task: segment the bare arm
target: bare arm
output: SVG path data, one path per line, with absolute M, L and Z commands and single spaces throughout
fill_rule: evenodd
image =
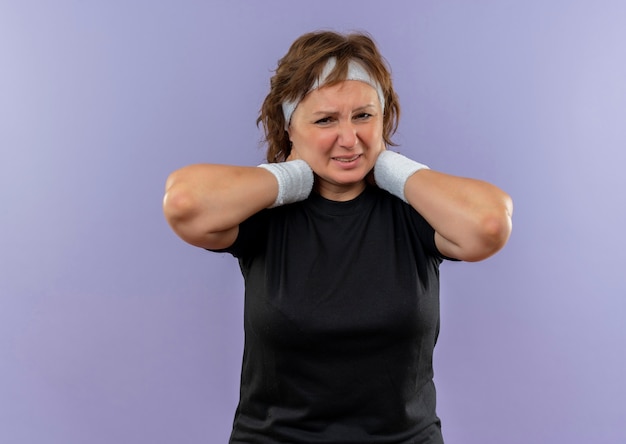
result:
M 494 254 L 504 246 L 510 235 L 512 227 L 511 217 L 513 210 L 512 200 L 507 194 L 495 186 L 483 181 L 454 176 L 431 170 L 423 169 L 410 176 L 405 185 L 404 191 L 408 202 L 436 229 L 435 242 L 440 252 L 446 256 L 466 261 L 480 261 Z
M 203 248 L 216 249 L 226 248 L 234 242 L 238 234 L 239 224 L 254 214 L 271 205 L 276 198 L 278 191 L 278 184 L 274 176 L 263 168 L 205 164 L 198 164 L 182 168 L 171 174 L 167 180 L 163 206 L 166 219 L 177 235 L 190 244 Z

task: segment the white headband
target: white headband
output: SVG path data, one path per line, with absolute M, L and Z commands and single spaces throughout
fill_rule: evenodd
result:
M 385 100 L 381 86 L 367 71 L 360 63 L 354 60 L 350 60 L 345 80 L 357 80 L 368 84 L 376 90 L 381 106 L 382 113 L 384 111 Z M 331 56 L 328 60 L 320 75 L 308 92 L 323 87 L 328 77 L 335 67 L 336 63 L 336 58 Z M 285 122 L 285 130 L 287 130 L 293 113 L 303 97 L 293 101 L 283 101 L 282 106 Z

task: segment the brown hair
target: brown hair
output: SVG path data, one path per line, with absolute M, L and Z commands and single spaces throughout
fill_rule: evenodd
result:
M 257 125 L 262 122 L 268 147 L 266 156 L 269 163 L 285 161 L 290 154 L 291 148 L 288 134 L 285 130 L 285 122 L 281 104 L 286 100 L 299 100 L 308 92 L 330 57 L 335 57 L 337 62 L 334 70 L 329 74 L 325 85 L 337 84 L 345 79 L 349 62 L 352 58 L 361 62 L 369 73 L 380 85 L 384 95 L 385 111 L 383 118 L 383 139 L 387 145 L 395 145 L 390 139 L 398 126 L 400 111 L 398 98 L 393 89 L 391 77 L 387 64 L 370 36 L 364 33 L 353 33 L 344 35 L 330 31 L 318 31 L 305 34 L 295 40 L 284 57 L 280 59 L 274 75 L 270 80 L 270 91 L 263 103 L 257 121 Z

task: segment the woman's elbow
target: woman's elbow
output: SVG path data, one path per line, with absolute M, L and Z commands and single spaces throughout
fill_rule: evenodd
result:
M 479 224 L 476 247 L 470 261 L 479 261 L 487 258 L 493 255 L 502 249 L 507 243 L 512 231 L 512 203 L 508 195 L 503 205 L 499 208 L 483 216 Z
M 504 214 L 497 217 L 491 217 L 484 225 L 484 235 L 485 243 L 491 252 L 490 255 L 495 253 L 504 247 L 510 236 L 512 229 L 512 223 L 511 218 L 508 214 Z
M 169 223 L 186 218 L 193 210 L 194 204 L 192 195 L 184 186 L 168 179 L 168 185 L 163 200 L 163 209 L 165 217 Z
M 197 215 L 199 210 L 199 203 L 197 198 L 191 187 L 187 185 L 185 181 L 177 177 L 177 172 L 173 172 L 169 177 L 166 183 L 166 189 L 163 201 L 163 209 L 164 215 L 168 223 L 177 234 L 182 235 L 184 230 Z

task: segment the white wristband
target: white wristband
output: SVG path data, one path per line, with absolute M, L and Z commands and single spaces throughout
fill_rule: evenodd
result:
M 405 184 L 409 177 L 420 169 L 429 169 L 429 167 L 414 161 L 402 155 L 392 151 L 384 150 L 378 157 L 374 167 L 374 176 L 376 184 L 381 188 L 408 203 L 404 191 Z
M 303 160 L 295 160 L 277 163 L 263 164 L 257 166 L 267 170 L 275 176 L 278 183 L 278 194 L 275 201 L 269 208 L 272 208 L 304 200 L 310 195 L 313 186 L 314 178 L 313 172 L 309 165 Z

